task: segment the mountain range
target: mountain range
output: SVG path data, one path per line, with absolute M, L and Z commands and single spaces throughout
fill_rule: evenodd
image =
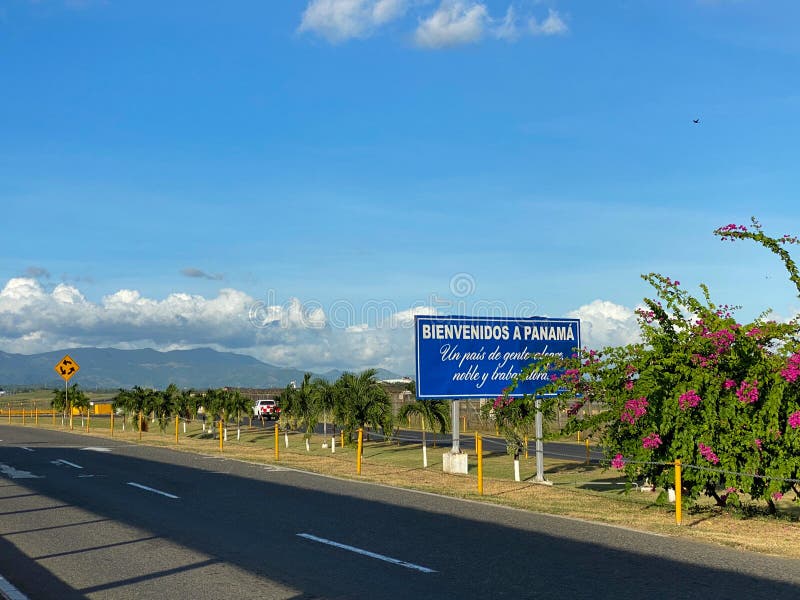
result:
M 222 387 L 275 388 L 284 387 L 292 381 L 300 382 L 305 374 L 302 370 L 275 366 L 261 361 L 250 356 L 204 348 L 163 352 L 150 349 L 127 350 L 89 347 L 67 349 L 29 355 L 0 352 L 0 386 L 53 387 L 64 384 L 55 369 L 65 355 L 69 355 L 80 367 L 69 383 L 77 383 L 84 389 L 106 389 L 129 388 L 137 385 L 161 390 L 171 383 L 183 388 L 211 388 Z M 338 369 L 314 375 L 334 382 L 342 373 Z M 378 379 L 397 379 L 398 375 L 379 368 L 377 375 Z

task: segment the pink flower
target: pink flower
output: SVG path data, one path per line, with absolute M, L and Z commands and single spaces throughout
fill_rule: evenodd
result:
M 622 454 L 618 453 L 611 461 L 611 466 L 616 469 L 622 469 L 625 465 L 625 461 Z
M 646 413 L 646 409 L 648 403 L 645 397 L 640 397 L 642 398 L 632 399 L 627 401 L 621 414 L 620 419 L 622 422 L 626 422 L 632 425 L 642 416 Z
M 651 433 L 643 439 L 642 442 L 643 448 L 648 449 L 655 449 L 662 445 L 662 440 L 657 433 Z
M 570 405 L 567 410 L 567 415 L 569 416 L 573 416 L 577 414 L 580 409 L 583 405 L 583 402 L 579 401 Z
M 788 424 L 794 429 L 800 427 L 800 410 L 790 415 L 788 419 Z
M 794 383 L 800 376 L 800 353 L 796 353 L 789 358 L 786 369 L 781 370 L 780 374 L 787 382 Z
M 703 458 L 712 463 L 715 464 L 719 463 L 719 459 L 717 455 L 713 451 L 711 447 L 704 444 L 701 441 L 698 445 L 698 448 Z
M 778 501 L 782 499 L 783 498 L 783 494 L 780 492 L 774 492 L 772 495 L 773 500 Z
M 732 388 L 736 387 L 736 383 L 734 380 L 730 379 L 726 379 L 726 380 L 723 385 L 724 389 L 728 390 Z
M 679 397 L 679 406 L 681 410 L 685 410 L 688 408 L 693 408 L 699 405 L 701 401 L 700 397 L 694 389 L 690 389 Z
M 758 438 L 755 439 L 755 444 L 758 449 L 761 450 L 762 448 L 762 440 Z
M 736 391 L 736 395 L 740 402 L 752 404 L 758 401 L 759 397 L 759 392 L 757 386 L 758 382 L 755 378 L 752 383 L 743 380 L 739 387 Z
M 631 380 L 627 381 L 626 382 L 624 386 L 627 391 L 629 391 L 633 390 L 634 386 L 634 385 L 633 381 L 629 381 Z

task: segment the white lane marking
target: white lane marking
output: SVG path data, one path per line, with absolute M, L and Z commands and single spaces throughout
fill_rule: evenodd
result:
M 374 558 L 400 566 L 425 573 L 435 573 L 436 571 L 432 569 L 390 557 L 362 549 L 305 533 L 299 533 L 295 535 L 303 538 L 339 548 L 369 557 Z
M 22 449 L 29 452 L 35 452 L 35 450 L 28 447 L 21 447 L 21 449 Z
M 58 459 L 50 462 L 53 464 L 58 465 L 62 464 L 78 469 L 83 469 L 83 467 L 74 463 L 71 462 L 64 459 Z
M 101 447 L 88 447 L 80 449 L 83 451 L 106 452 L 111 452 L 111 448 Z
M 174 499 L 179 499 L 179 496 L 178 496 L 165 492 L 140 484 L 133 482 L 127 482 L 127 485 L 133 486 L 141 489 L 155 493 Z
M 9 582 L 4 577 L 0 576 L 0 595 L 4 595 L 9 600 L 29 600 L 27 596 L 25 595 L 19 590 Z
M 43 478 L 40 476 L 34 475 L 27 471 L 18 470 L 11 466 L 1 463 L 0 464 L 0 472 L 13 479 Z

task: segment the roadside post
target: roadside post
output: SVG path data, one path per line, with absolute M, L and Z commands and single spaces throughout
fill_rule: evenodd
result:
M 681 459 L 676 459 L 674 464 L 675 466 L 675 511 L 676 525 L 682 525 L 682 499 L 681 495 L 682 481 L 682 474 Z
M 279 425 L 277 421 L 274 426 L 274 457 L 276 461 L 279 460 Z
M 175 440 L 176 446 L 179 442 L 179 416 L 177 413 L 175 416 Z
M 477 463 L 478 491 L 479 495 L 483 495 L 483 454 L 482 437 L 476 433 L 476 441 Z
M 358 434 L 357 457 L 357 474 L 361 476 L 362 468 L 362 462 L 363 440 L 363 429 L 359 427 Z

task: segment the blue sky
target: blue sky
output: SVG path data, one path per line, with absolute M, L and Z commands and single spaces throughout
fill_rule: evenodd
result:
M 513 313 L 583 317 L 585 341 L 595 344 L 630 342 L 636 331 L 632 311 L 650 291 L 638 275 L 656 270 L 693 289 L 705 281 L 718 301 L 743 305 L 742 319 L 772 307 L 782 319 L 795 315 L 800 303 L 777 261 L 755 246 L 722 244 L 710 234 L 717 226 L 757 216 L 770 234 L 800 233 L 798 148 L 800 136 L 800 3 L 771 1 L 301 0 L 232 3 L 65 0 L 5 0 L 0 3 L 0 192 L 4 220 L 0 259 L 0 350 L 29 353 L 78 345 L 172 348 L 202 346 L 248 353 L 273 363 L 308 368 L 381 366 L 411 372 L 411 332 L 406 324 L 413 311 L 474 312 L 488 303 Z

